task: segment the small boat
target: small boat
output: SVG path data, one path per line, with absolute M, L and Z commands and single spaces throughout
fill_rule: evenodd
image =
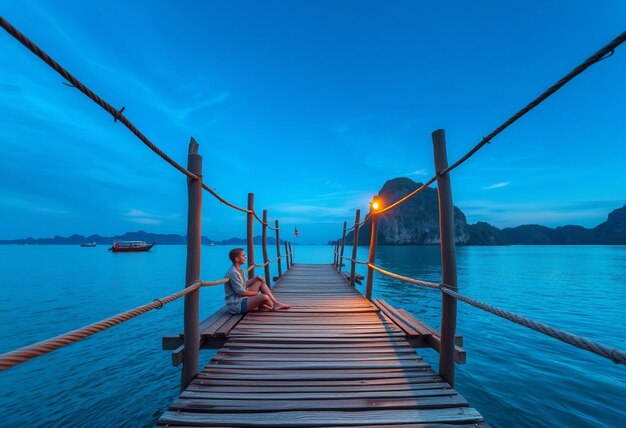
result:
M 109 250 L 113 252 L 143 252 L 148 251 L 156 244 L 154 243 L 148 244 L 144 241 L 116 241 Z
M 214 242 L 210 242 L 206 244 L 209 246 L 215 246 L 215 243 Z
M 96 242 L 85 242 L 80 244 L 81 247 L 96 247 Z

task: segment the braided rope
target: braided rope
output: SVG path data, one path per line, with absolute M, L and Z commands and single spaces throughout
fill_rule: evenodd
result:
M 474 147 L 465 155 L 457 161 L 439 173 L 441 175 L 448 173 L 460 165 L 472 156 L 477 151 L 485 145 L 491 142 L 492 139 L 531 110 L 557 91 L 567 83 L 591 66 L 598 62 L 611 56 L 615 49 L 626 40 L 626 31 L 625 31 L 578 66 L 552 86 L 546 90 L 538 97 L 523 108 L 488 135 L 481 140 L 481 142 Z
M 369 267 L 383 274 L 391 277 L 397 279 L 414 284 L 429 288 L 440 289 L 439 284 L 414 279 L 404 276 L 396 274 L 378 267 L 371 263 L 367 263 L 368 267 Z
M 217 199 L 221 202 L 230 207 L 242 212 L 249 213 L 253 212 L 249 210 L 235 205 L 229 202 L 220 196 L 212 189 L 205 184 L 203 182 L 202 187 L 202 188 L 207 191 Z
M 201 282 L 201 285 L 202 287 L 219 285 L 219 284 L 223 284 L 229 281 L 228 277 L 223 279 L 209 282 Z
M 623 32 L 611 42 L 602 48 L 545 91 L 538 97 L 523 108 L 488 135 L 482 139 L 480 143 L 475 146 L 462 157 L 454 163 L 438 173 L 422 186 L 389 206 L 377 211 L 376 214 L 381 214 L 405 202 L 435 182 L 437 177 L 450 172 L 459 166 L 485 145 L 491 142 L 491 140 L 531 110 L 538 105 L 592 65 L 600 61 L 609 57 L 619 45 L 626 41 L 626 32 Z
M 50 339 L 26 346 L 16 350 L 0 355 L 0 371 L 2 371 L 29 360 L 50 352 L 78 341 L 136 317 L 151 310 L 162 308 L 164 305 L 200 288 L 204 283 L 197 281 L 184 289 L 167 297 L 156 299 L 152 302 L 130 310 L 89 325 Z
M 626 352 L 600 344 L 590 340 L 536 321 L 530 319 L 508 311 L 483 303 L 462 295 L 451 289 L 446 284 L 440 284 L 439 288 L 443 293 L 483 310 L 518 324 L 529 328 L 559 340 L 563 342 L 594 353 L 611 360 L 616 363 L 626 365 Z
M 425 183 L 420 187 L 405 196 L 399 200 L 390 205 L 386 207 L 376 211 L 375 214 L 381 214 L 396 207 L 397 206 L 402 204 L 431 185 L 431 184 L 435 182 L 438 176 L 433 176 L 429 181 Z
M 0 26 L 27 48 L 41 59 L 70 83 L 74 87 L 83 93 L 89 98 L 106 111 L 113 116 L 115 122 L 119 121 L 125 126 L 148 147 L 159 156 L 175 168 L 190 178 L 196 180 L 200 179 L 200 177 L 192 173 L 175 161 L 153 143 L 140 131 L 122 114 L 125 109 L 125 106 L 118 110 L 97 95 L 77 79 L 23 34 L 2 17 L 0 15 Z M 203 182 L 202 187 L 221 202 L 237 210 L 249 213 L 250 211 L 237 206 L 227 201 L 206 185 Z
M 352 258 L 346 258 L 346 260 L 350 261 L 357 264 L 364 265 L 368 265 L 368 262 L 361 262 L 356 260 Z
M 269 261 L 262 264 L 255 264 L 254 266 L 257 268 L 263 268 L 269 264 L 270 263 Z
M 97 95 L 83 84 L 30 40 L 18 30 L 5 20 L 4 18 L 0 17 L 0 25 L 11 35 L 27 48 L 40 58 L 47 64 L 68 81 L 77 89 L 83 93 L 110 114 L 112 115 L 115 121 L 119 121 L 141 140 L 141 141 L 158 155 L 188 177 L 198 180 L 200 178 L 187 170 L 163 152 L 155 145 L 130 122 L 122 114 L 124 107 L 119 110 L 116 109 Z
M 252 211 L 253 216 L 263 225 L 267 226 L 268 224 L 268 223 L 263 221 L 256 213 L 255 211 Z

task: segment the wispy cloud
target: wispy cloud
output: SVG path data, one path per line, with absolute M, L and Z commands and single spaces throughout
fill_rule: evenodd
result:
M 160 215 L 156 214 L 148 213 L 144 211 L 135 209 L 131 209 L 122 215 L 127 218 L 127 220 L 134 223 L 155 225 L 162 224 L 163 220 L 170 220 L 178 218 L 178 214 L 168 215 Z
M 509 182 L 500 182 L 495 184 L 494 184 L 481 188 L 484 190 L 488 190 L 506 187 L 507 186 L 511 183 Z
M 54 201 L 31 194 L 26 199 L 21 195 L 14 194 L 10 195 L 5 189 L 4 196 L 0 197 L 0 206 L 3 206 L 7 208 L 17 209 L 55 215 L 65 215 L 70 213 L 70 210 Z
M 417 169 L 417 170 L 402 175 L 409 176 L 425 176 L 429 175 L 429 172 L 424 169 Z

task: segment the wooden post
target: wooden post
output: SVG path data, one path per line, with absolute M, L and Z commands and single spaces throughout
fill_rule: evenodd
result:
M 248 267 L 255 265 L 254 250 L 254 193 L 248 193 L 248 207 L 249 213 L 247 213 L 247 253 Z M 248 279 L 251 279 L 255 277 L 255 271 L 254 266 L 248 273 Z
M 337 263 L 338 258 L 337 243 L 335 243 L 334 246 L 334 250 L 333 255 L 334 253 L 333 265 L 335 269 L 336 269 L 338 262 Z
M 290 265 L 292 268 L 294 263 L 293 260 L 293 250 L 290 240 L 289 242 L 289 251 Z
M 185 287 L 189 287 L 200 279 L 201 253 L 201 222 L 202 200 L 202 158 L 198 153 L 198 144 L 192 136 L 189 144 L 188 159 L 188 170 L 199 177 L 199 179 L 188 178 L 188 212 L 187 235 L 187 253 Z M 198 369 L 199 342 L 200 338 L 199 325 L 199 289 L 184 296 L 184 342 L 183 365 L 181 377 L 181 390 L 185 389 L 197 375 Z
M 345 239 L 347 224 L 344 220 L 343 229 L 341 242 L 341 246 L 339 260 L 338 271 L 341 273 L 343 265 L 343 257 L 345 246 Z
M 265 277 L 267 285 L 269 286 L 271 285 L 270 268 L 268 263 L 269 259 L 267 247 L 267 210 L 263 210 L 263 220 L 262 237 L 262 241 L 263 263 L 265 264 L 264 269 Z
M 279 221 L 275 219 L 276 239 L 276 252 L 278 260 L 277 259 L 278 267 L 278 277 L 280 278 L 282 275 L 282 267 L 281 262 L 280 247 L 279 226 Z
M 454 209 L 451 191 L 451 183 L 449 174 L 440 174 L 448 165 L 446 150 L 445 132 L 441 129 L 432 133 L 435 168 L 437 175 L 437 181 L 439 209 L 440 247 L 442 267 L 442 282 L 452 289 L 457 291 L 457 276 L 454 227 Z M 454 388 L 455 382 L 455 372 L 454 357 L 455 345 L 454 341 L 456 325 L 457 301 L 450 296 L 442 293 L 441 343 L 439 361 L 439 375 Z
M 370 244 L 368 262 L 370 264 L 374 264 L 375 258 L 375 254 L 377 241 L 378 229 L 378 215 L 375 213 L 373 208 L 370 208 L 370 214 L 372 219 L 371 222 L 371 229 Z M 370 300 L 372 296 L 373 276 L 374 272 L 372 268 L 368 266 L 366 285 L 366 298 Z M 374 196 L 372 204 L 378 201 L 378 196 Z
M 289 250 L 288 246 L 288 242 L 286 240 L 284 244 L 285 246 L 285 250 L 286 262 L 287 270 L 291 269 L 290 268 Z
M 359 227 L 360 219 L 360 209 L 356 209 L 355 222 L 353 236 L 352 261 L 350 273 L 350 284 L 353 288 L 355 286 L 356 264 L 355 262 L 357 254 L 358 240 Z

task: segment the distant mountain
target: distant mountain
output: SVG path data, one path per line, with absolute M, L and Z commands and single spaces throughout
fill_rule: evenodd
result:
M 385 245 L 433 245 L 439 243 L 438 197 L 435 189 L 427 188 L 397 208 L 380 215 L 378 233 L 378 243 Z M 378 194 L 385 202 L 388 206 L 423 185 L 408 178 L 396 178 L 385 182 Z M 454 207 L 455 215 L 455 239 L 457 244 L 468 244 L 470 237 L 468 227 L 465 216 L 458 207 Z M 371 233 L 371 225 L 368 221 L 359 231 L 359 245 L 368 245 Z M 353 231 L 346 235 L 346 242 L 353 242 Z
M 141 230 L 136 232 L 128 232 L 122 235 L 118 235 L 110 237 L 105 237 L 98 235 L 94 235 L 84 236 L 75 234 L 67 237 L 56 236 L 52 238 L 31 238 L 11 240 L 0 240 L 0 245 L 4 244 L 35 245 L 78 245 L 85 242 L 94 242 L 101 245 L 110 245 L 117 240 L 136 240 L 148 242 L 155 242 L 160 245 L 186 245 L 186 236 L 174 234 L 159 234 L 151 233 Z M 204 236 L 201 239 L 202 244 L 206 244 L 213 243 L 217 245 L 245 245 L 248 239 L 232 238 L 221 241 L 212 240 Z M 263 242 L 261 236 L 254 236 L 254 243 L 259 245 Z M 269 237 L 267 239 L 268 245 L 276 245 L 276 238 Z M 281 244 L 285 242 L 281 239 Z
M 456 245 L 622 245 L 626 244 L 626 205 L 609 213 L 607 221 L 591 229 L 580 226 L 570 225 L 553 228 L 539 225 L 524 225 L 511 228 L 500 229 L 485 222 L 479 222 L 475 224 L 467 224 L 465 216 L 460 209 L 454 207 Z M 427 188 L 408 201 L 394 209 L 380 215 L 378 237 L 378 243 L 385 245 L 434 245 L 439 243 L 438 205 L 437 193 L 435 189 Z M 379 192 L 386 205 L 391 204 L 422 185 L 407 178 L 396 178 L 385 183 Z M 369 245 L 371 227 L 369 222 L 359 230 L 359 245 Z M 346 235 L 346 243 L 353 243 L 353 231 Z

